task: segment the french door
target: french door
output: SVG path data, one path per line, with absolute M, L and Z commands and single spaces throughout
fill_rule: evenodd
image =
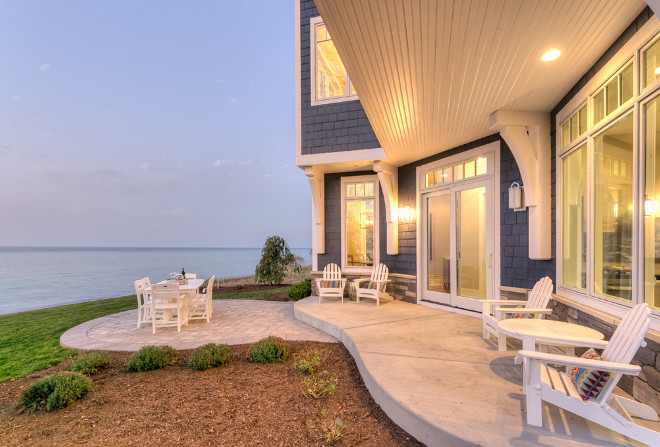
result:
M 422 298 L 425 300 L 476 311 L 481 311 L 482 305 L 480 301 L 493 296 L 494 282 L 494 244 L 493 187 L 491 178 L 461 184 L 437 191 L 422 195 Z

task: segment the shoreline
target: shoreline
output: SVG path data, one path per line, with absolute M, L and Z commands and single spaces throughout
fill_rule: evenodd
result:
M 134 292 L 133 294 L 87 299 L 68 301 L 64 303 L 60 303 L 53 305 L 35 308 L 6 313 L 0 313 L 0 317 L 20 314 L 28 312 L 39 311 L 61 307 L 79 304 L 130 297 L 135 296 Z M 233 286 L 241 284 L 257 284 L 254 280 L 254 275 L 249 276 L 219 279 L 216 284 L 220 286 Z M 303 266 L 303 272 L 299 274 L 293 272 L 285 274 L 285 281 L 295 278 L 308 276 L 311 269 L 311 265 Z M 290 284 L 288 283 L 283 283 L 282 286 L 289 286 L 302 280 L 301 278 L 298 281 Z M 204 280 L 208 281 L 209 277 Z

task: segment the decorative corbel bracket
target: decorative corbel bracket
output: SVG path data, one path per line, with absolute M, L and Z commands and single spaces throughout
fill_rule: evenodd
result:
M 324 173 L 320 170 L 318 166 L 305 166 L 304 169 L 309 181 L 312 197 L 313 226 L 312 233 L 313 269 L 316 270 L 317 260 L 317 254 L 321 254 L 325 253 L 325 227 L 324 184 Z
M 529 208 L 528 222 L 529 226 L 529 259 L 546 260 L 551 259 L 551 156 L 550 133 L 550 115 L 545 113 L 503 110 L 498 110 L 490 115 L 490 128 L 499 132 L 511 150 L 518 165 L 521 175 L 524 188 L 524 206 Z
M 387 240 L 387 255 L 398 255 L 398 168 L 379 160 L 373 162 L 373 169 L 377 174 L 381 188 L 383 193 L 386 210 Z

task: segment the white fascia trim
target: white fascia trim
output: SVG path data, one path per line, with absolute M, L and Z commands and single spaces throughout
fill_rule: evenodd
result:
M 382 148 L 365 149 L 336 152 L 329 152 L 317 154 L 308 154 L 302 155 L 300 152 L 299 146 L 296 156 L 296 164 L 298 167 L 315 165 L 319 164 L 323 164 L 358 161 L 377 160 L 384 160 L 388 158 Z M 298 135 L 300 136 L 299 128 L 298 126 Z
M 301 141 L 302 137 L 301 132 L 301 61 L 300 28 L 300 0 L 294 0 L 294 24 L 295 28 L 294 32 L 295 38 L 295 56 L 294 60 L 295 82 L 295 121 L 296 153 L 296 160 L 298 163 L 298 160 L 301 155 Z

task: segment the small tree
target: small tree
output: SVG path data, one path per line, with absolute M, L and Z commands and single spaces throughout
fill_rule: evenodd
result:
M 260 261 L 255 270 L 255 280 L 260 283 L 281 284 L 284 277 L 286 266 L 294 262 L 294 256 L 291 252 L 285 240 L 278 236 L 272 236 L 267 238 L 262 251 L 262 256 Z

